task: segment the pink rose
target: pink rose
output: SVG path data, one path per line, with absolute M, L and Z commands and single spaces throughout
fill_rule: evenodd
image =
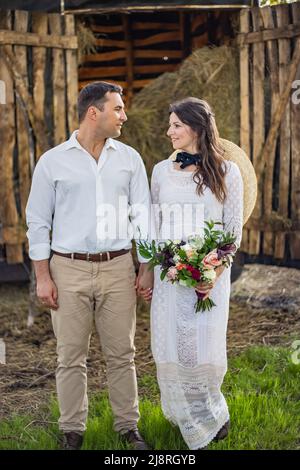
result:
M 174 267 L 170 267 L 168 270 L 166 275 L 169 280 L 175 280 L 177 277 L 177 269 Z
M 213 250 L 204 257 L 203 262 L 204 267 L 209 268 L 214 268 L 219 266 L 222 264 L 222 260 L 218 259 L 218 254 L 216 249 L 214 250 Z

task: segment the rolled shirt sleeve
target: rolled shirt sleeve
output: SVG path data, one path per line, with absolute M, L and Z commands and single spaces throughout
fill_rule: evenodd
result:
M 46 160 L 43 155 L 38 162 L 34 171 L 30 193 L 26 208 L 26 219 L 28 230 L 26 234 L 29 241 L 29 256 L 31 260 L 42 260 L 50 258 L 50 234 L 55 204 L 55 185 L 46 166 Z

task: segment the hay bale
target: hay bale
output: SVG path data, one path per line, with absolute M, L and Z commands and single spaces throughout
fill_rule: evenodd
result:
M 239 73 L 239 50 L 225 46 L 221 47 L 205 47 L 197 50 L 182 63 L 178 71 L 161 75 L 133 98 L 132 105 L 127 114 L 129 119 L 123 129 L 122 141 L 136 148 L 141 154 L 146 164 L 147 169 L 150 173 L 154 165 L 159 161 L 168 157 L 172 152 L 172 147 L 166 133 L 168 126 L 168 115 L 169 104 L 178 99 L 193 96 L 208 100 L 215 114 L 220 136 L 239 144 L 240 112 Z

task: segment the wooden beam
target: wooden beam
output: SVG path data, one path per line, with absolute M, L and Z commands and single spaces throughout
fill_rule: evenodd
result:
M 148 50 L 139 49 L 135 49 L 134 54 L 136 59 L 137 58 L 160 58 L 167 57 L 170 59 L 181 59 L 181 51 L 179 50 L 159 50 L 151 49 L 153 50 L 146 49 Z
M 28 119 L 26 111 L 23 107 L 22 101 L 17 96 L 16 111 L 17 127 L 18 131 L 17 134 L 18 156 L 18 166 L 19 180 L 18 178 L 22 220 L 25 220 L 25 209 L 30 189 L 31 178 L 30 169 L 29 137 L 29 130 Z M 24 80 L 28 87 L 27 48 L 24 46 L 15 46 L 14 49 L 15 54 L 19 59 L 21 68 L 20 71 L 22 74 Z M 15 30 L 22 32 L 26 32 L 28 27 L 28 12 L 24 11 L 15 11 Z
M 191 42 L 190 19 L 190 15 L 184 12 L 180 12 L 179 14 L 180 34 L 181 44 L 182 58 L 183 60 L 190 55 L 191 49 Z
M 122 24 L 118 25 L 100 25 L 92 24 L 90 27 L 91 31 L 98 33 L 108 33 L 123 32 L 123 26 Z
M 133 22 L 132 25 L 132 30 L 136 31 L 145 30 L 158 30 L 160 29 L 164 31 L 168 30 L 175 31 L 173 30 L 178 30 L 178 23 L 173 23 L 163 22 L 165 23 L 157 22 Z
M 264 231 L 280 234 L 280 232 L 300 235 L 296 233 L 300 231 L 300 223 L 299 219 L 294 220 L 288 219 L 281 219 L 275 216 L 274 218 L 270 217 L 267 218 L 265 217 L 259 219 L 251 217 L 244 226 L 248 229 L 265 232 Z
M 253 120 L 252 139 L 253 143 L 253 156 L 252 161 L 257 175 L 257 163 L 262 150 L 265 139 L 265 121 L 264 106 L 265 106 L 264 97 L 265 59 L 264 48 L 264 43 L 253 43 L 253 116 L 255 117 Z M 260 231 L 251 230 L 249 234 L 249 254 L 259 255 L 260 250 Z M 261 23 L 260 8 L 255 8 L 250 12 L 252 13 L 253 29 L 257 32 L 261 27 Z M 252 215 L 257 218 L 261 217 L 262 205 L 262 189 L 260 186 L 259 188 L 255 207 Z
M 125 48 L 126 45 L 124 40 L 116 40 L 101 38 L 99 38 L 95 40 L 95 45 L 101 47 L 112 47 Z
M 44 75 L 46 66 L 46 57 L 47 49 L 44 47 L 33 47 L 32 53 L 33 69 L 33 98 L 36 116 L 41 122 L 45 122 L 45 95 L 46 91 L 45 86 L 45 79 Z M 32 12 L 32 28 L 33 32 L 39 35 L 45 35 L 48 30 L 48 17 L 46 13 L 36 12 Z M 36 138 L 35 149 L 36 160 L 38 160 L 43 152 L 43 146 L 38 137 Z
M 240 48 L 240 145 L 250 159 L 251 154 L 250 139 L 250 114 L 249 91 L 250 78 L 249 75 L 249 45 L 245 45 Z M 244 10 L 240 12 L 240 28 L 241 32 L 249 32 L 249 10 Z M 244 227 L 243 232 L 241 246 L 241 251 L 248 252 L 249 246 L 249 239 L 248 241 L 249 234 L 248 230 Z
M 65 36 L 53 35 L 41 35 L 33 33 L 21 33 L 14 31 L 0 30 L 0 44 L 7 45 L 41 46 L 46 47 L 64 49 L 78 49 L 78 45 L 77 36 L 71 36 L 67 39 Z
M 290 171 L 290 100 L 288 100 L 287 104 L 282 116 L 280 130 L 280 155 L 279 186 L 279 201 L 278 212 L 281 217 L 286 218 L 288 217 Z M 286 39 L 281 39 L 278 41 L 279 59 L 279 89 L 281 94 L 283 92 L 287 82 L 288 76 L 288 67 L 291 57 L 291 53 L 290 40 Z M 278 26 L 284 28 L 289 22 L 289 5 L 277 5 L 276 12 Z M 279 259 L 283 259 L 285 254 L 285 243 L 286 237 L 284 233 L 276 235 L 275 240 L 274 256 Z
M 142 39 L 138 39 L 134 40 L 134 47 L 138 47 L 151 45 L 160 43 L 169 42 L 180 42 L 180 37 L 178 33 L 179 32 L 169 32 L 165 33 L 161 33 Z
M 125 44 L 126 44 L 125 48 L 126 52 L 126 74 L 127 88 L 127 92 L 126 96 L 127 100 L 126 102 L 128 107 L 130 106 L 133 96 L 133 91 L 134 69 L 134 50 L 133 46 L 132 33 L 130 19 L 128 15 L 122 15 L 122 19 L 124 31 Z
M 269 70 L 270 98 L 271 103 L 270 104 L 271 108 L 270 113 L 272 119 L 277 108 L 279 99 L 279 82 L 278 59 L 278 54 L 277 41 L 267 41 L 267 49 Z M 264 186 L 263 190 L 264 198 L 264 213 L 266 216 L 270 216 L 273 210 L 273 180 L 276 152 L 276 148 L 273 148 L 267 158 L 264 179 Z M 274 233 L 270 232 L 264 231 L 263 238 L 263 254 L 271 256 L 274 254 Z M 266 29 L 273 29 L 274 27 L 273 8 L 269 7 L 261 8 L 261 13 L 263 24 Z
M 116 50 L 118 51 L 105 52 L 101 53 L 89 54 L 85 55 L 82 57 L 83 63 L 88 62 L 98 62 L 111 61 L 121 59 L 125 59 L 126 55 L 126 51 L 124 50 Z
M 292 160 L 291 165 L 292 170 L 291 173 L 291 216 L 293 219 L 300 220 L 300 105 L 294 97 L 292 97 L 291 104 L 291 156 Z M 300 233 L 294 233 L 290 235 L 290 248 L 291 258 L 294 260 L 300 260 Z M 291 5 L 293 21 L 296 22 L 300 22 L 300 3 L 294 3 Z M 300 49 L 300 37 L 298 37 L 294 44 L 295 49 Z M 300 66 L 299 64 L 295 76 L 295 80 L 300 80 Z M 294 93 L 295 89 L 291 91 Z
M 118 66 L 112 67 L 114 66 L 110 67 L 81 67 L 79 70 L 79 80 L 83 79 L 92 78 L 96 79 L 99 78 L 124 76 L 125 78 L 126 72 L 126 67 L 124 66 Z
M 52 77 L 53 87 L 53 108 L 54 140 L 54 144 L 57 145 L 66 140 L 66 113 L 65 90 L 66 86 L 65 77 L 66 77 L 63 51 L 60 49 L 52 49 L 53 63 Z M 59 35 L 62 33 L 61 20 L 61 14 L 48 14 L 50 30 L 54 35 Z
M 263 31 L 252 32 L 248 33 L 241 33 L 237 35 L 236 42 L 239 46 L 246 44 L 251 44 L 258 43 L 271 40 L 280 39 L 290 39 L 296 37 L 300 35 L 300 22 L 295 24 L 288 24 L 285 28 L 280 27 L 273 29 L 267 29 Z
M 79 69 L 79 75 L 80 79 L 89 78 L 99 78 L 125 76 L 127 70 L 125 66 L 121 66 L 117 67 L 92 67 L 90 68 L 86 67 Z M 180 64 L 174 64 L 164 63 L 166 64 L 137 65 L 133 67 L 133 72 L 136 74 L 159 74 L 167 72 L 171 72 L 177 69 Z
M 68 132 L 69 134 L 75 130 L 78 126 L 77 97 L 78 99 L 78 67 L 77 52 L 72 50 L 66 50 L 66 72 L 67 94 L 67 114 Z M 75 34 L 75 20 L 73 15 L 65 15 L 65 35 L 70 36 Z
M 0 104 L 0 140 L 1 144 L 0 151 L 0 165 L 1 169 L 0 176 L 0 217 L 2 225 L 16 227 L 19 223 L 19 217 L 17 209 L 14 188 L 14 172 L 13 167 L 15 140 L 15 132 L 16 128 L 15 117 L 15 103 L 13 83 L 13 79 L 4 57 L 3 51 L 4 47 L 8 49 L 9 53 L 13 54 L 11 46 L 3 46 L 1 50 L 0 62 L 1 78 L 5 83 L 6 87 L 6 97 L 5 104 Z M 6 259 L 9 264 L 23 262 L 23 256 L 22 245 L 12 240 L 8 240 L 6 247 Z M 12 26 L 11 12 L 6 11 L 1 14 L 0 21 L 0 27 L 10 29 Z

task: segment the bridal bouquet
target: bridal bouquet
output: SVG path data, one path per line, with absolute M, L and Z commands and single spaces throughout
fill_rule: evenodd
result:
M 222 265 L 230 266 L 236 253 L 235 236 L 231 233 L 216 229 L 215 225 L 223 225 L 219 222 L 205 221 L 204 236 L 197 235 L 192 235 L 188 237 L 187 241 L 174 240 L 174 241 L 161 242 L 157 244 L 153 240 L 151 243 L 140 240 L 137 244 L 139 252 L 144 258 L 148 259 L 151 267 L 160 266 L 161 272 L 161 280 L 166 279 L 172 283 L 177 283 L 185 287 L 194 288 L 201 282 L 212 282 L 216 277 L 216 268 Z M 195 311 L 199 312 L 211 309 L 215 304 L 212 299 L 208 298 L 204 299 L 206 294 L 195 291 L 197 296 L 197 300 L 195 304 Z

